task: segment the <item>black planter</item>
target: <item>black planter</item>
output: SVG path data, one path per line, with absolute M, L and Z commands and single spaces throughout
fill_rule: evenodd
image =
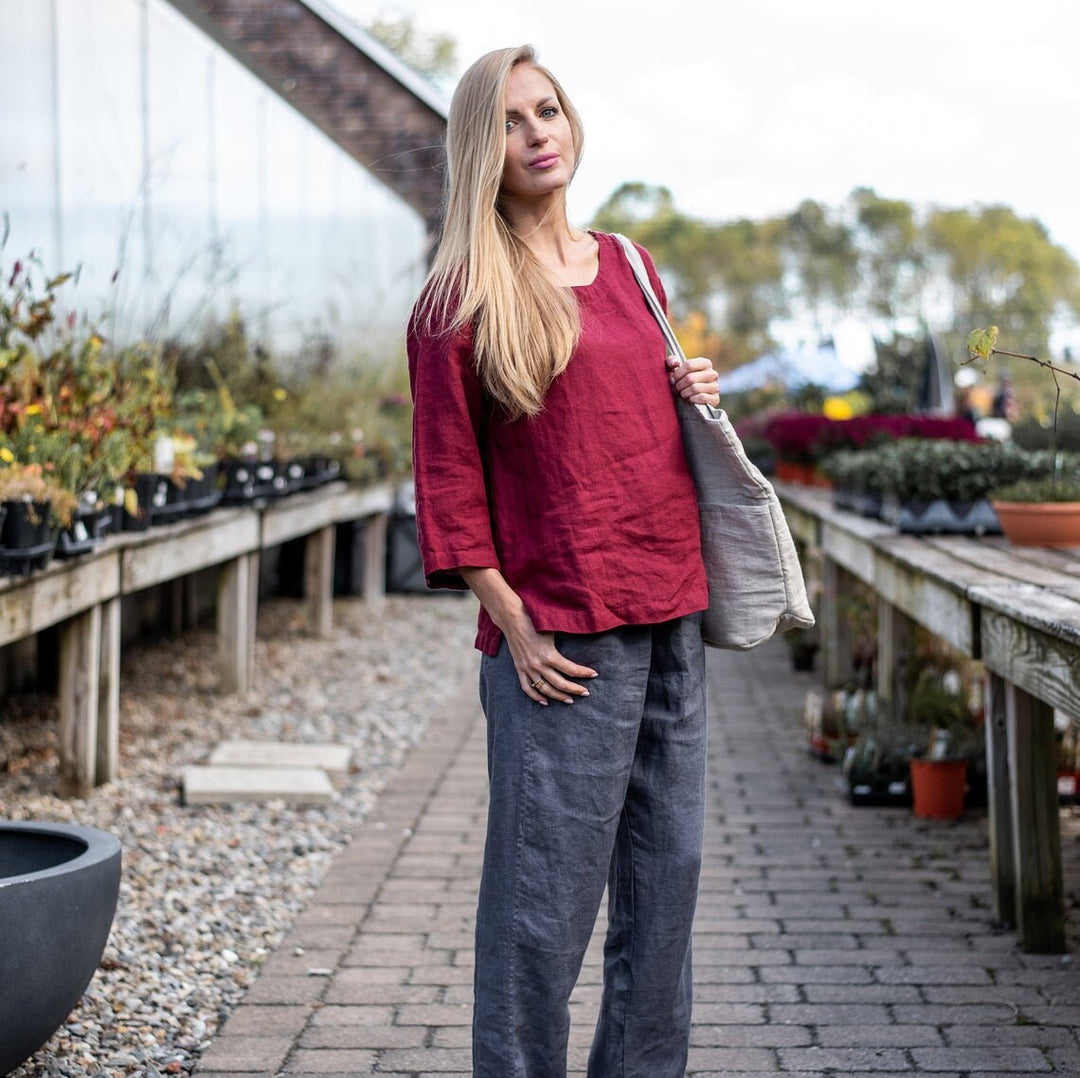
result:
M 228 505 L 239 505 L 279 498 L 288 492 L 288 479 L 282 466 L 273 461 L 232 460 L 225 463 L 225 480 L 222 501 Z
M 70 558 L 92 552 L 108 532 L 112 524 L 112 514 L 110 510 L 98 510 L 91 512 L 77 513 L 69 526 L 60 530 L 55 551 L 56 558 Z
M 56 542 L 56 532 L 50 520 L 50 502 L 34 503 L 20 501 L 5 502 L 6 509 L 0 529 L 0 568 L 14 575 L 28 575 L 32 570 L 46 567 L 52 557 Z
M 0 821 L 0 1075 L 7 1074 L 43 1045 L 74 1009 L 96 970 L 108 938 L 117 903 L 121 864 L 120 844 L 113 835 L 79 825 Z
M 902 533 L 913 534 L 962 534 L 969 535 L 1000 534 L 1001 528 L 992 508 L 986 498 L 973 502 L 957 503 L 943 500 L 901 503 L 894 498 L 885 498 L 880 516 L 885 522 L 894 526 Z
M 298 481 L 298 489 L 305 490 L 315 489 L 341 477 L 341 467 L 340 462 L 332 458 L 323 456 L 311 456 L 291 463 L 301 466 L 303 470 L 303 476 Z
M 123 508 L 123 531 L 143 531 L 149 528 L 157 517 L 158 512 L 164 508 L 168 502 L 169 480 L 165 477 L 150 473 L 144 473 L 136 476 L 135 487 L 137 509 L 134 514 Z
M 210 511 L 220 503 L 222 498 L 222 493 L 218 483 L 218 465 L 214 464 L 206 467 L 201 478 L 189 480 L 187 484 L 187 512 L 189 516 L 201 515 Z

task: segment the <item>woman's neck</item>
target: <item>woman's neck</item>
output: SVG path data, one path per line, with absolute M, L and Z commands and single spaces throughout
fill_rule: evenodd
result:
M 565 285 L 588 283 L 595 276 L 596 254 L 595 240 L 590 234 L 573 228 L 567 220 L 564 200 L 542 204 L 535 202 L 503 204 L 502 211 L 512 230 L 556 280 Z

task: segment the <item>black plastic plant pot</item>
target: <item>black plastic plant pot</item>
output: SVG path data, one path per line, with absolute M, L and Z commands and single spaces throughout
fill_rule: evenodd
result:
M 6 503 L 7 511 L 3 518 L 3 523 L 0 529 L 0 547 L 10 551 L 30 550 L 47 544 L 51 539 L 50 502 L 35 502 L 13 501 Z
M 92 552 L 104 537 L 111 523 L 111 514 L 102 509 L 86 513 L 77 513 L 68 527 L 61 529 L 59 534 L 55 553 L 58 558 L 70 558 Z
M 0 568 L 15 575 L 28 575 L 32 570 L 45 568 L 52 557 L 56 542 L 56 532 L 50 518 L 51 503 L 47 502 L 10 501 L 5 503 L 6 509 L 0 528 Z
M 222 495 L 218 482 L 218 466 L 215 464 L 204 467 L 201 479 L 189 481 L 188 500 L 188 515 L 199 515 L 210 511 L 220 503 Z
M 283 496 L 287 491 L 288 478 L 283 467 L 273 461 L 232 460 L 226 466 L 226 477 L 223 500 L 225 504 L 236 505 L 269 500 Z
M 154 521 L 156 511 L 165 506 L 168 495 L 168 479 L 152 473 L 143 473 L 136 476 L 135 487 L 137 509 L 134 514 L 123 508 L 123 531 L 143 531 L 148 529 Z
M 6 1075 L 46 1043 L 77 1005 L 101 960 L 115 913 L 121 872 L 120 841 L 106 832 L 71 824 L 0 821 L 0 1075 Z

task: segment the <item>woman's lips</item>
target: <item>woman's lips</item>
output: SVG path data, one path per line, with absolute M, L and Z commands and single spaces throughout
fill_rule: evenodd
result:
M 559 154 L 547 154 L 539 157 L 530 162 L 529 167 L 536 169 L 544 169 L 549 167 L 559 160 Z

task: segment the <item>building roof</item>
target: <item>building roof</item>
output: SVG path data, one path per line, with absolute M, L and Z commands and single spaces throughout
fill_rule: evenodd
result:
M 430 233 L 436 233 L 443 199 L 444 147 L 447 107 L 442 93 L 326 0 L 167 0 L 173 6 L 425 218 Z

